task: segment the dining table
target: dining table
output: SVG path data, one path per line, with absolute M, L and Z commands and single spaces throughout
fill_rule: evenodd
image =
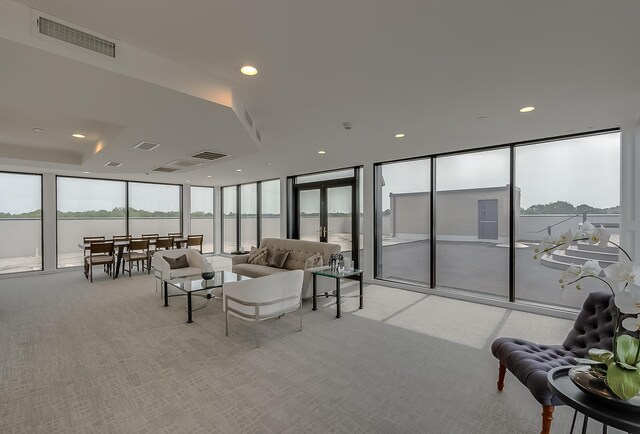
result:
M 128 247 L 130 243 L 133 238 L 128 240 L 115 240 L 109 239 L 96 241 L 98 242 L 109 241 L 113 241 L 114 247 L 117 251 L 116 263 L 115 272 L 115 278 L 119 277 L 119 270 L 122 263 L 122 259 L 125 247 Z M 187 239 L 182 237 L 178 238 L 174 238 L 174 243 L 176 248 L 182 248 L 183 243 L 186 243 Z M 78 247 L 84 251 L 89 249 L 91 244 L 90 242 L 85 243 L 81 242 L 82 243 L 78 243 Z M 149 246 L 155 245 L 156 239 L 154 238 L 149 238 Z M 149 265 L 149 271 L 150 269 L 150 263 Z

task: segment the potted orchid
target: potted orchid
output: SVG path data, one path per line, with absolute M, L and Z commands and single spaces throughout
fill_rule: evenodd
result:
M 559 282 L 562 288 L 573 286 L 577 289 L 581 289 L 581 281 L 585 279 L 596 279 L 606 286 L 615 298 L 616 311 L 612 351 L 600 349 L 592 349 L 588 352 L 591 359 L 575 359 L 580 364 L 591 365 L 592 369 L 605 375 L 605 383 L 613 394 L 624 401 L 629 400 L 640 393 L 640 342 L 636 337 L 640 329 L 640 320 L 637 316 L 640 312 L 640 267 L 634 265 L 630 256 L 621 246 L 611 240 L 611 234 L 602 227 L 596 227 L 585 221 L 578 232 L 571 229 L 553 240 L 547 236 L 534 250 L 536 260 L 556 250 L 566 250 L 571 244 L 584 243 L 605 247 L 611 244 L 619 248 L 625 255 L 620 262 L 610 265 L 603 269 L 597 260 L 590 260 L 581 265 L 572 264 L 567 268 Z

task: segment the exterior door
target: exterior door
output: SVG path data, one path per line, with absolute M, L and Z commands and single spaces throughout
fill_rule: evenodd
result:
M 498 199 L 490 199 L 486 200 L 478 200 L 478 225 L 479 239 L 498 239 Z

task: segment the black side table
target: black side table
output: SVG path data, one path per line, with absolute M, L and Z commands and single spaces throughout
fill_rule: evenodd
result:
M 354 269 L 350 271 L 333 271 L 328 267 L 323 269 L 312 271 L 313 279 L 313 310 L 317 311 L 317 297 L 327 297 L 331 296 L 336 297 L 336 301 L 337 311 L 336 318 L 341 318 L 341 295 L 340 280 L 346 278 L 357 279 L 359 282 L 359 295 L 354 297 L 359 297 L 359 309 L 363 309 L 363 270 Z M 336 285 L 335 295 L 327 293 L 317 296 L 317 276 L 323 276 L 335 279 Z
M 571 430 L 572 434 L 576 421 L 577 411 L 584 415 L 582 433 L 586 433 L 587 425 L 589 417 L 603 423 L 603 433 L 607 433 L 607 427 L 609 426 L 635 434 L 640 434 L 640 413 L 621 410 L 607 405 L 603 403 L 596 397 L 590 395 L 580 390 L 572 381 L 568 376 L 568 372 L 574 366 L 565 366 L 552 369 L 548 374 L 548 383 L 549 387 L 564 403 L 572 408 L 576 411 L 574 415 Z

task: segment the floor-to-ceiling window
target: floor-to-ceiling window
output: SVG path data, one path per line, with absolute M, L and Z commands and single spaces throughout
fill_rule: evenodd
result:
M 215 251 L 214 238 L 214 187 L 204 187 L 192 186 L 190 189 L 191 199 L 190 228 L 191 234 L 199 235 L 203 234 L 203 253 L 210 253 Z
M 280 179 L 261 182 L 261 234 L 262 238 L 279 238 L 281 233 L 281 212 Z
M 377 254 L 376 277 L 385 279 L 430 285 L 430 239 L 431 158 L 378 165 L 376 169 L 376 250 Z
M 237 229 L 237 186 L 222 187 L 222 251 L 226 253 L 230 253 L 238 250 Z
M 458 289 L 477 291 L 507 299 L 509 292 L 509 238 L 510 216 L 510 148 L 504 148 L 490 151 L 466 153 L 436 158 L 436 195 L 435 199 L 436 221 L 436 285 Z
M 126 216 L 126 182 L 83 178 L 57 177 L 57 267 L 62 268 L 82 265 L 84 252 L 78 246 L 86 236 L 103 236 L 108 239 L 115 235 L 125 235 L 127 231 Z
M 489 297 L 567 307 L 579 307 L 589 291 L 603 288 L 593 281 L 583 283 L 581 291 L 571 288 L 561 289 L 558 282 L 564 270 L 572 263 L 581 264 L 590 259 L 597 259 L 602 267 L 618 261 L 619 253 L 613 244 L 601 247 L 582 244 L 535 260 L 533 248 L 546 234 L 555 237 L 571 228 L 577 230 L 585 220 L 613 232 L 612 241 L 619 241 L 620 211 L 620 135 L 617 130 L 591 134 L 544 140 L 431 156 L 420 159 L 375 165 L 376 224 L 375 277 L 386 280 L 405 281 L 442 288 L 470 291 Z M 436 246 L 430 244 L 429 215 L 434 215 Z M 434 201 L 430 197 L 430 177 L 435 187 Z
M 42 270 L 42 179 L 41 175 L 0 172 L 0 231 L 2 243 L 0 247 L 0 274 L 28 271 Z
M 129 182 L 128 196 L 129 200 L 129 234 L 136 237 L 144 233 L 156 233 L 160 235 L 166 235 L 170 233 L 182 233 L 181 218 L 181 186 L 176 185 Z
M 240 243 L 239 250 L 247 250 L 252 246 L 258 246 L 258 225 L 257 218 L 258 202 L 257 183 L 252 183 L 248 184 L 244 184 L 240 186 Z
M 516 182 L 519 201 L 514 210 L 518 216 L 516 230 L 516 298 L 525 301 L 554 304 L 579 308 L 590 291 L 604 288 L 598 281 L 587 279 L 581 282 L 582 290 L 569 289 L 561 290 L 557 284 L 564 270 L 570 263 L 581 264 L 588 259 L 597 259 L 603 267 L 619 260 L 619 253 L 613 245 L 602 247 L 583 244 L 573 246 L 564 252 L 557 252 L 545 256 L 539 261 L 533 261 L 531 247 L 546 235 L 557 237 L 571 228 L 577 230 L 584 220 L 588 221 L 597 226 L 603 226 L 612 233 L 612 241 L 619 243 L 620 213 L 620 133 L 610 133 L 537 143 L 515 148 Z

